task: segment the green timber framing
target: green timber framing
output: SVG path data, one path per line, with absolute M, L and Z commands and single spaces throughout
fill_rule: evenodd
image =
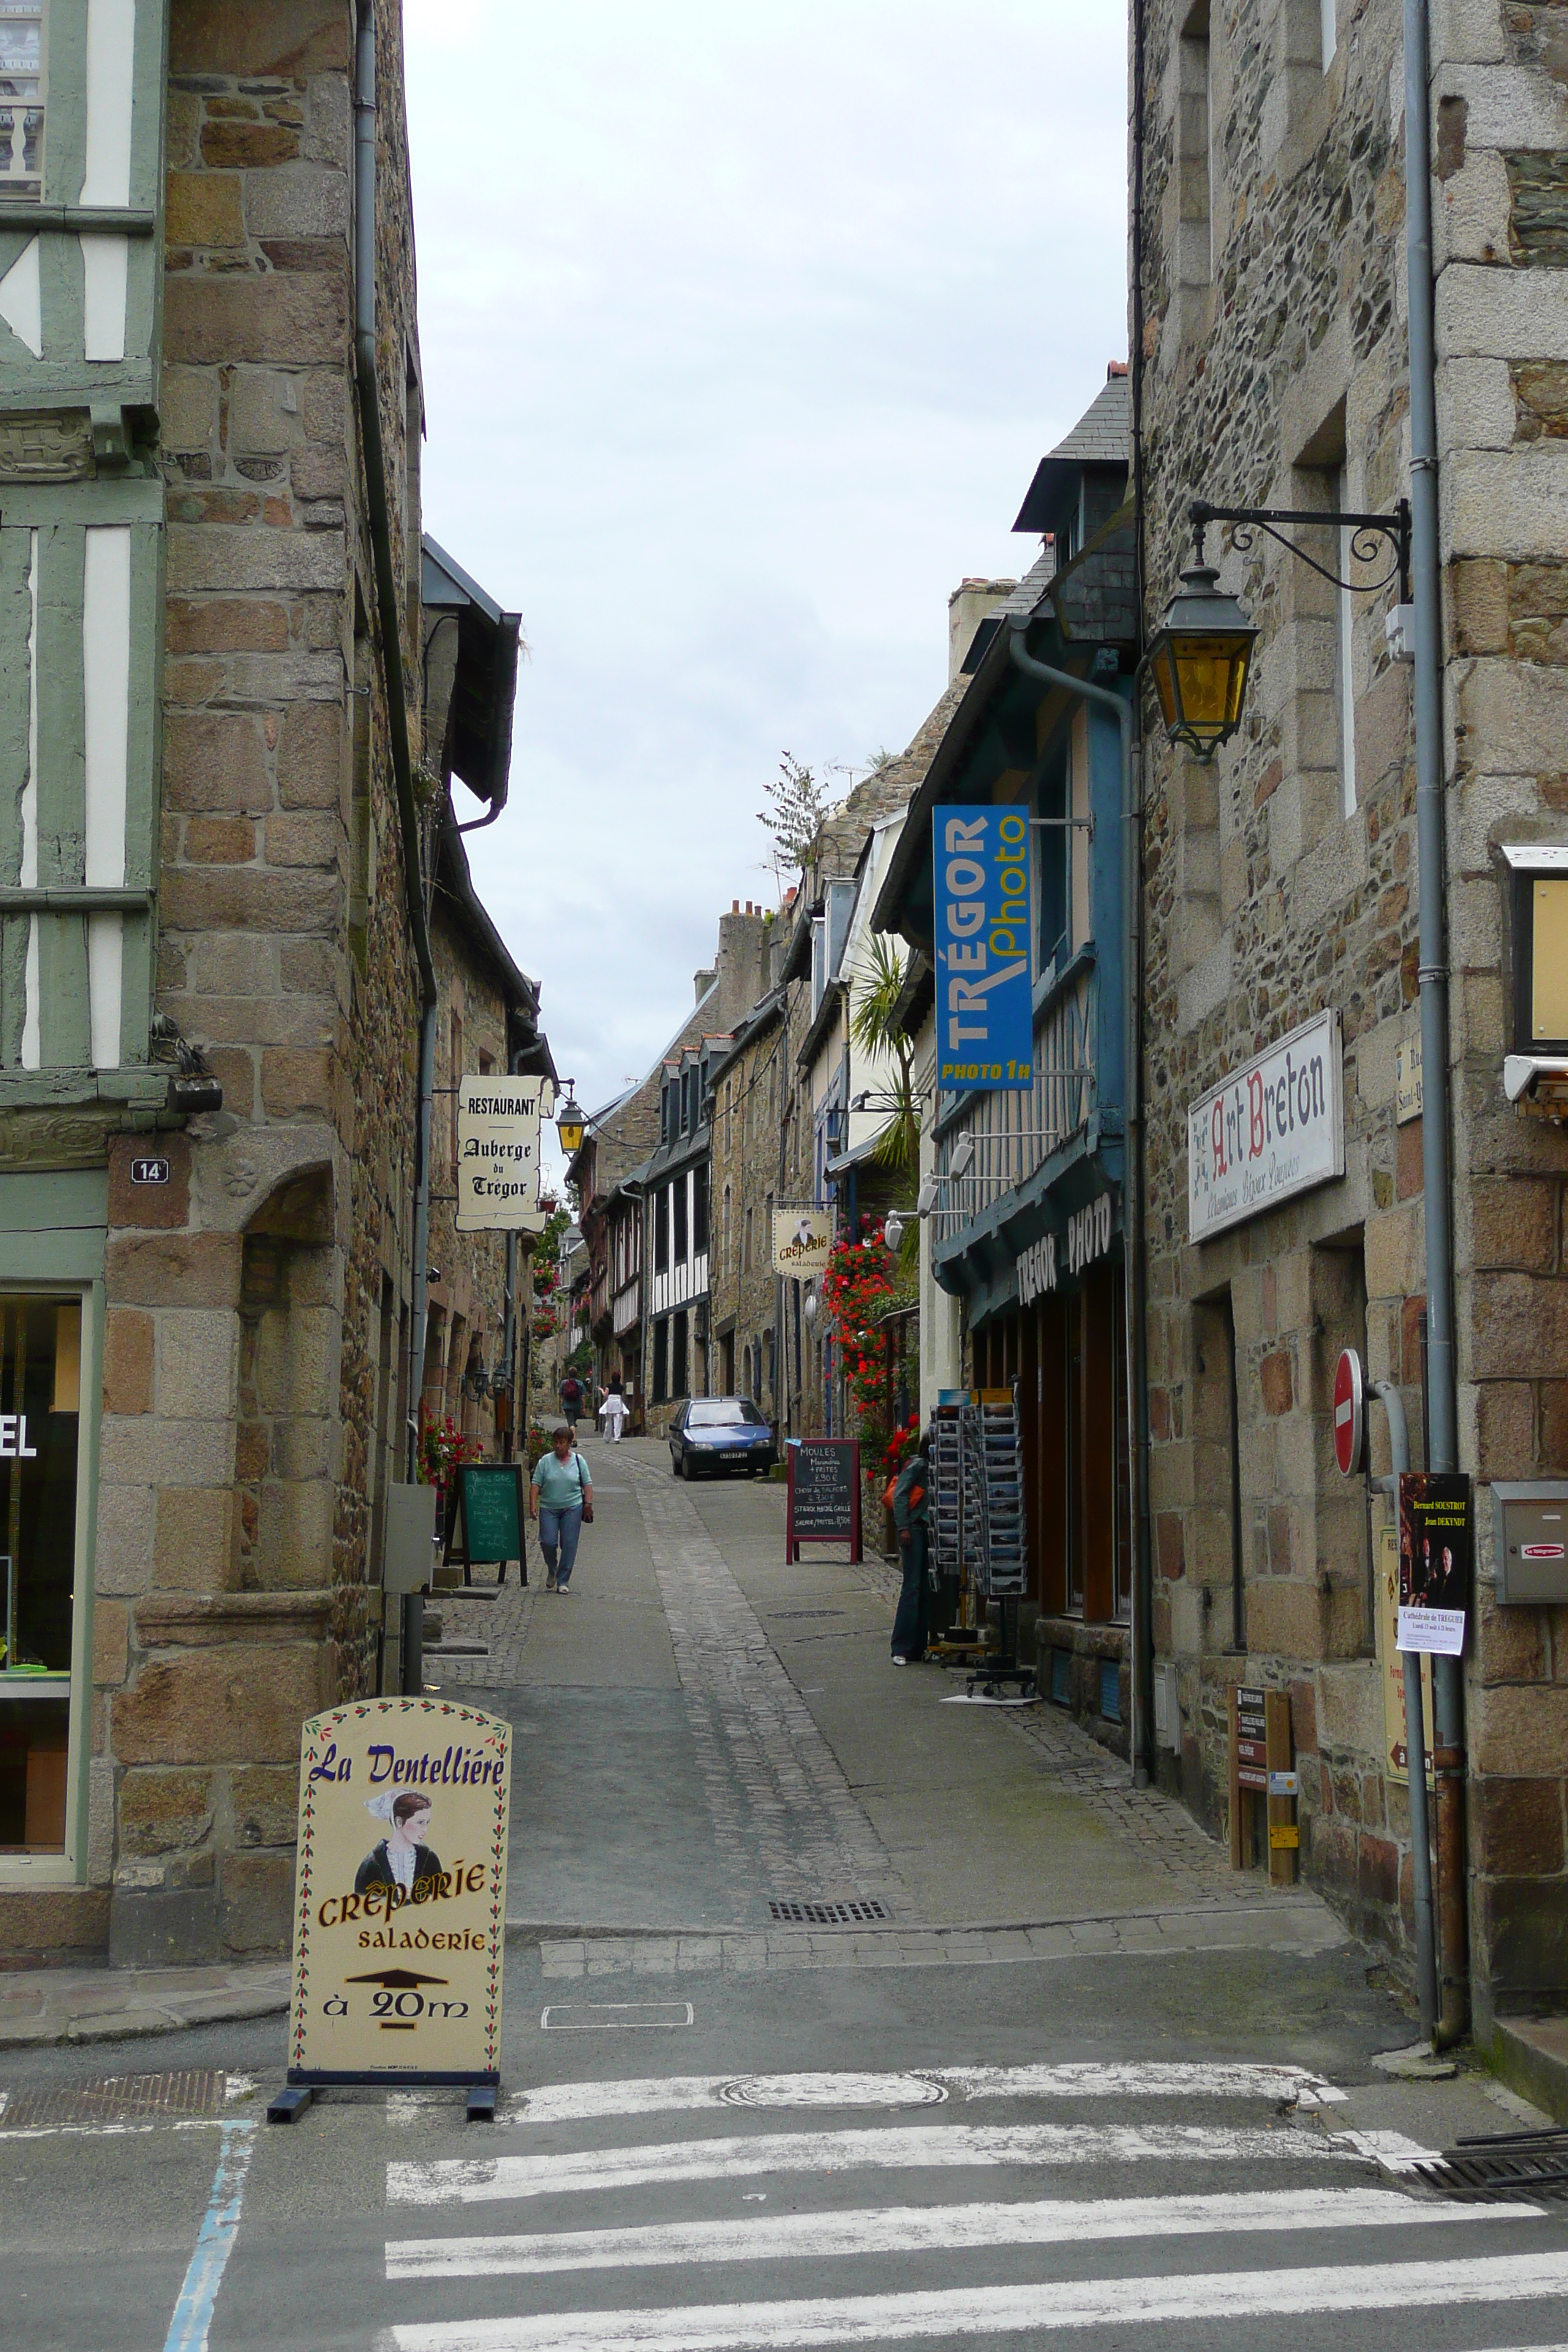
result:
M 13 168 L 0 182 L 0 1285 L 7 1404 L 23 1400 L 26 1323 L 44 1303 L 80 1318 L 73 1460 L 58 1488 L 73 1495 L 68 1654 L 20 1673 L 16 1611 L 6 1627 L 1 1742 L 27 1752 L 4 1760 L 27 1777 L 28 1838 L 37 1823 L 26 1721 L 69 1707 L 62 1788 L 47 1775 L 48 1850 L 17 1851 L 13 1830 L 0 1856 L 0 1889 L 40 1895 L 22 1946 L 100 1937 L 102 1897 L 86 1896 L 94 1578 L 104 1338 L 109 1136 L 157 1125 L 172 1070 L 153 1050 L 166 493 L 155 456 L 163 273 L 161 222 L 168 37 L 168 0 L 13 0 L 4 12 L 8 66 L 37 54 L 37 95 L 0 111 Z M 92 1924 L 51 1908 L 50 1892 L 81 1889 Z M 10 1463 L 13 1496 L 22 1489 L 20 1462 Z

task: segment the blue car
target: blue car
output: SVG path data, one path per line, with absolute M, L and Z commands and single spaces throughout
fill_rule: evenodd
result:
M 690 1480 L 700 1475 L 766 1475 L 775 1461 L 773 1433 L 756 1405 L 746 1397 L 689 1399 L 679 1407 L 668 1430 L 673 1475 Z

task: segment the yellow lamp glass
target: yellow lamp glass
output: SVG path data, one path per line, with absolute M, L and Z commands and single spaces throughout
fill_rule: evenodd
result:
M 1253 647 L 1258 634 L 1236 599 L 1218 591 L 1216 572 L 1205 565 L 1187 571 L 1150 649 L 1149 662 L 1168 736 L 1206 761 L 1238 729 Z

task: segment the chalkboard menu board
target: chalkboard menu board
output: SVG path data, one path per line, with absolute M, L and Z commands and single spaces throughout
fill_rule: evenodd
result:
M 861 1559 L 860 1471 L 858 1441 L 821 1439 L 803 1441 L 787 1445 L 788 1486 L 786 1558 L 797 1561 L 802 1542 L 842 1542 L 849 1544 L 853 1561 Z
M 522 1471 L 521 1464 L 468 1464 L 459 1469 L 459 1498 L 465 1582 L 473 1562 L 498 1562 L 503 1570 L 510 1560 L 518 1559 L 526 1584 L 526 1559 L 522 1533 Z

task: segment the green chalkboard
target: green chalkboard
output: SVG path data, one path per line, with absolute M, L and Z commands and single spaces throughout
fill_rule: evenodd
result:
M 516 1463 L 468 1465 L 458 1471 L 465 1575 L 473 1562 L 523 1562 L 521 1465 Z

